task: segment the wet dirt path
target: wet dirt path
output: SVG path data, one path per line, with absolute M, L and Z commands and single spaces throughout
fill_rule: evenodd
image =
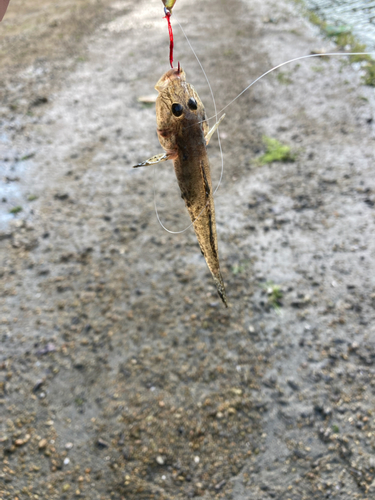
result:
M 221 264 L 231 308 L 222 308 L 192 230 L 175 237 L 162 231 L 155 218 L 152 195 L 153 170 L 129 168 L 161 150 L 155 132 L 154 110 L 139 103 L 137 97 L 152 93 L 152 87 L 168 66 L 167 31 L 158 2 L 116 2 L 99 28 L 86 36 L 85 58 L 46 94 L 47 101 L 19 114 L 3 101 L 0 162 L 16 178 L 22 212 L 5 218 L 1 234 L 1 361 L 1 498 L 167 499 L 203 498 L 248 499 L 372 498 L 374 493 L 375 403 L 374 159 L 375 155 L 374 90 L 360 85 L 360 74 L 341 60 L 317 60 L 286 67 L 279 76 L 272 74 L 228 109 L 222 128 L 226 175 L 215 199 Z M 260 74 L 279 62 L 331 45 L 296 12 L 295 4 L 262 2 L 207 2 L 197 10 L 193 2 L 184 2 L 176 13 L 188 32 L 210 78 L 220 108 Z M 189 224 L 170 164 L 157 168 L 156 185 L 160 214 L 167 227 L 178 230 Z M 212 106 L 204 79 L 176 27 L 176 55 L 212 116 Z M 292 146 L 296 161 L 259 166 L 254 160 L 264 152 L 263 134 Z M 214 180 L 219 178 L 220 160 L 217 148 L 210 146 Z M 276 285 L 282 291 L 281 305 L 275 308 Z M 28 70 L 37 81 L 36 65 Z

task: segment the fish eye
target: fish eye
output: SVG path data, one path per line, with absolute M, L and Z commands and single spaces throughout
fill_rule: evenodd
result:
M 190 98 L 188 102 L 188 107 L 192 110 L 197 110 L 197 103 L 195 99 L 194 98 Z
M 181 104 L 177 103 L 173 103 L 172 106 L 172 113 L 177 117 L 181 116 L 183 112 L 183 106 Z

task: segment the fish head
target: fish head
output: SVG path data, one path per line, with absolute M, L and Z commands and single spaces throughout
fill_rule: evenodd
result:
M 179 63 L 178 68 L 174 68 L 168 71 L 160 78 L 155 87 L 159 94 L 156 101 L 156 106 L 157 128 L 158 136 L 161 146 L 169 153 L 175 151 L 181 138 L 186 139 L 187 134 L 191 135 L 200 136 L 202 141 L 208 129 L 204 106 L 193 86 L 186 82 L 186 75 Z

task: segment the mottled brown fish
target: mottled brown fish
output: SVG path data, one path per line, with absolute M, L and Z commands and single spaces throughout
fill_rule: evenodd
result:
M 173 160 L 174 168 L 183 199 L 188 210 L 202 253 L 211 272 L 217 288 L 218 293 L 227 308 L 227 301 L 224 285 L 220 270 L 213 193 L 209 162 L 207 154 L 207 144 L 223 118 L 210 130 L 207 123 L 204 106 L 193 86 L 186 82 L 185 73 L 179 65 L 164 74 L 157 83 L 155 87 L 159 94 L 156 101 L 157 130 L 159 141 L 165 152 L 155 156 L 142 163 L 138 164 L 134 168 L 156 164 L 168 160 Z

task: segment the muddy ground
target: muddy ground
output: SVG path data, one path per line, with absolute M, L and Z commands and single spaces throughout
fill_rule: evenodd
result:
M 223 308 L 191 229 L 176 236 L 162 231 L 153 209 L 153 169 L 131 169 L 132 165 L 161 151 L 156 135 L 154 109 L 137 101 L 139 96 L 152 94 L 154 84 L 168 67 L 168 39 L 160 0 L 133 2 L 38 2 L 38 12 L 31 10 L 31 2 L 13 1 L 0 28 L 5 35 L 1 43 L 0 166 L 1 170 L 0 273 L 1 279 L 0 350 L 0 499 L 224 499 L 243 500 L 372 499 L 375 495 L 375 175 L 375 89 L 361 85 L 361 68 L 341 58 L 315 59 L 292 64 L 264 79 L 229 107 L 221 129 L 225 164 L 224 179 L 215 199 L 221 265 L 230 307 Z M 210 78 L 220 110 L 252 80 L 279 62 L 322 49 L 335 49 L 291 2 L 254 1 L 178 1 L 175 9 Z M 158 166 L 155 181 L 160 217 L 169 229 L 179 231 L 189 224 L 170 163 Z M 212 116 L 213 108 L 204 78 L 175 24 L 176 54 Z M 263 134 L 290 145 L 296 161 L 260 165 L 256 160 L 264 151 Z M 216 144 L 209 147 L 214 180 L 220 177 L 220 155 Z

